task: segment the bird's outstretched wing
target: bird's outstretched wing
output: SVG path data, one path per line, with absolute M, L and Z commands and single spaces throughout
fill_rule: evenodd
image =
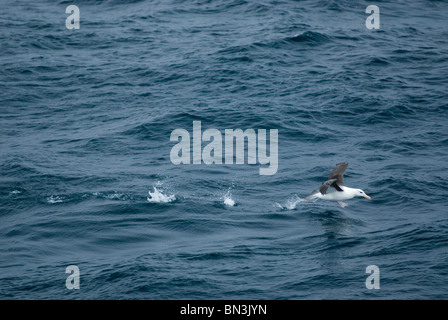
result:
M 344 191 L 338 186 L 337 181 L 337 179 L 336 178 L 334 179 L 330 179 L 322 183 L 321 187 L 319 188 L 319 192 L 322 194 L 326 194 L 329 187 L 333 187 L 338 191 Z
M 329 181 L 333 179 L 336 179 L 336 182 L 338 186 L 344 186 L 343 175 L 345 171 L 348 166 L 348 162 L 341 162 L 343 163 L 338 163 L 333 169 L 330 174 L 328 180 Z

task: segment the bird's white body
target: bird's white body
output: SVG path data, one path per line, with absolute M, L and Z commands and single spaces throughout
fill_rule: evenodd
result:
M 340 186 L 340 188 L 344 191 L 339 191 L 335 190 L 327 193 L 325 194 L 318 193 L 314 196 L 319 199 L 331 201 L 341 201 L 351 199 L 361 193 L 359 193 L 359 189 L 355 189 L 344 186 Z

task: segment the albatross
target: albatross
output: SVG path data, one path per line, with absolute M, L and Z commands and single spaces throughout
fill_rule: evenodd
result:
M 343 175 L 348 165 L 348 162 L 337 163 L 331 172 L 327 181 L 323 182 L 319 189 L 320 190 L 315 190 L 307 197 L 307 201 L 314 201 L 319 199 L 337 202 L 343 209 L 347 204 L 341 201 L 351 199 L 355 197 L 363 197 L 371 200 L 371 197 L 365 194 L 364 190 L 351 188 L 344 185 Z

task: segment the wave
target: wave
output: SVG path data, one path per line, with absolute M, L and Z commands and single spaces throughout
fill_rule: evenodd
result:
M 330 37 L 322 33 L 311 31 L 306 31 L 302 33 L 286 39 L 292 42 L 297 42 L 306 43 L 311 45 L 315 45 L 330 42 Z
M 54 204 L 65 203 L 69 202 L 78 203 L 89 200 L 94 199 L 98 199 L 120 201 L 125 201 L 133 203 L 140 202 L 144 201 L 144 197 L 130 194 L 126 193 L 122 193 L 115 191 L 107 191 L 101 192 L 95 191 L 97 192 L 88 192 L 65 194 L 51 194 L 45 198 L 47 204 Z M 15 190 L 9 194 L 17 197 L 17 196 L 23 193 L 23 192 L 19 190 Z
M 127 194 L 116 192 L 118 191 L 114 191 L 112 192 L 104 192 L 106 193 L 100 192 L 96 192 L 92 193 L 92 195 L 98 198 L 104 199 L 115 200 L 119 200 L 123 201 L 130 200 L 134 200 L 134 197 L 131 196 Z M 87 198 L 89 195 L 87 194 L 82 196 L 83 198 Z

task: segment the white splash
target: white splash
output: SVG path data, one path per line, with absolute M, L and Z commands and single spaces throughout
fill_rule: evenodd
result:
M 296 209 L 298 204 L 304 202 L 304 199 L 303 199 L 296 195 L 292 197 L 287 200 L 284 206 L 276 202 L 275 205 L 276 206 L 284 210 L 286 209 L 289 210 L 294 210 Z
M 231 196 L 230 188 L 225 195 L 223 197 L 223 201 L 224 205 L 229 206 L 231 207 L 236 205 L 236 203 L 232 198 L 232 194 Z
M 160 191 L 154 186 L 153 185 L 154 191 L 155 192 L 148 191 L 150 197 L 147 198 L 148 201 L 152 203 L 167 203 L 175 201 L 176 199 L 175 195 L 170 195 L 168 196 L 164 194 Z

